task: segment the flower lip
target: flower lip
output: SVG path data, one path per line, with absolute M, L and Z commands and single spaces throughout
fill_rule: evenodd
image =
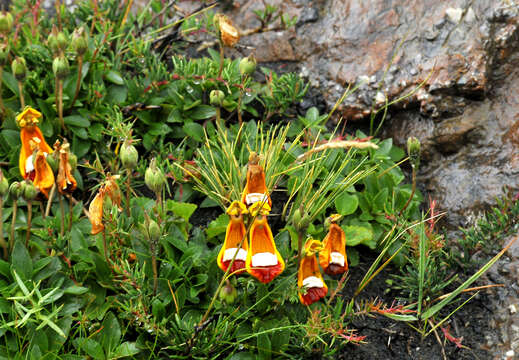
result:
M 40 112 L 33 108 L 29 106 L 26 106 L 24 110 L 21 113 L 17 115 L 16 120 L 17 123 L 19 127 L 23 128 L 27 126 L 33 126 L 38 124 L 39 120 L 38 119 L 43 116 Z
M 249 210 L 250 214 L 254 217 L 261 215 L 265 216 L 269 214 L 271 210 L 271 208 L 267 202 L 256 202 L 250 206 Z
M 237 216 L 242 214 L 246 214 L 249 212 L 248 211 L 246 207 L 242 202 L 238 201 L 233 201 L 227 209 L 226 212 L 228 215 L 232 215 Z

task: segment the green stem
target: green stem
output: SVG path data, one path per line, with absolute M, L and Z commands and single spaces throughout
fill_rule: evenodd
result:
M 406 203 L 400 212 L 399 215 L 402 215 L 409 205 L 411 201 L 414 196 L 416 189 L 416 169 L 414 165 L 412 165 L 412 190 L 410 196 L 407 201 Z
M 73 205 L 72 196 L 70 195 L 68 196 L 69 202 L 69 219 L 68 228 L 67 228 L 69 233 L 71 230 L 73 219 Z
M 220 59 L 220 63 L 219 70 L 217 78 L 221 78 L 222 72 L 223 72 L 224 60 L 224 46 L 222 41 L 220 39 L 219 41 Z
M 131 215 L 130 203 L 131 183 L 131 175 L 132 171 L 129 169 L 127 169 L 126 189 L 126 213 L 129 218 Z
M 216 121 L 218 126 L 219 126 L 223 125 L 221 123 L 221 110 L 219 106 L 217 107 L 216 108 Z
M 59 194 L 59 201 L 61 217 L 60 231 L 60 235 L 62 236 L 64 235 L 65 221 L 65 213 L 63 201 L 63 198 L 61 194 Z
M 158 277 L 157 262 L 156 253 L 155 255 L 156 248 L 155 250 L 156 244 L 152 244 L 152 259 L 153 279 L 153 293 L 155 296 L 157 291 L 158 285 Z
M 32 200 L 28 200 L 27 203 L 28 210 L 27 227 L 26 238 L 25 245 L 27 248 L 29 243 L 31 231 L 32 215 Z
M 2 82 L 3 76 L 3 66 L 0 66 L 0 110 L 3 116 L 5 113 L 5 108 L 2 95 L 2 88 L 3 80 Z
M 23 83 L 22 81 L 18 81 L 18 85 L 20 100 L 21 109 L 23 110 L 25 107 L 25 101 L 23 91 Z
M 59 79 L 58 82 L 58 109 L 60 124 L 64 132 L 66 132 L 66 130 L 63 117 L 63 80 Z
M 82 73 L 83 59 L 83 55 L 79 55 L 77 61 L 78 59 L 78 76 L 76 82 L 75 94 L 72 101 L 70 106 L 73 107 L 78 97 L 81 85 Z
M 18 205 L 17 202 L 18 202 L 15 198 L 13 201 L 13 205 L 12 220 L 11 225 L 10 242 L 9 247 L 12 252 L 13 247 L 14 247 L 15 227 L 17 213 L 17 209 Z
M 8 251 L 7 244 L 4 238 L 3 233 L 3 197 L 0 196 L 0 245 L 2 246 L 3 250 L 3 256 L 5 260 L 8 260 Z
M 106 237 L 106 231 L 104 228 L 102 232 L 103 237 L 103 241 L 104 253 L 105 259 L 108 265 L 110 264 L 108 256 L 107 244 Z

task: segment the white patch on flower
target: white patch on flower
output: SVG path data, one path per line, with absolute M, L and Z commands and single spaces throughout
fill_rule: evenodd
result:
M 239 249 L 235 248 L 230 248 L 225 250 L 223 257 L 223 262 L 232 260 L 235 254 L 236 254 L 235 260 L 240 260 L 244 261 L 246 260 L 247 252 L 242 248 Z M 236 253 L 237 249 L 238 251 L 237 255 Z
M 251 262 L 253 267 L 260 266 L 273 266 L 278 264 L 278 260 L 276 255 L 272 253 L 268 252 L 261 252 L 263 253 L 258 253 L 252 256 L 252 260 Z
M 303 286 L 306 288 L 314 288 L 312 287 L 322 288 L 324 287 L 324 283 L 323 282 L 320 278 L 313 276 L 309 276 L 303 280 Z
M 27 157 L 25 164 L 25 172 L 28 173 L 29 173 L 35 170 L 33 162 L 33 155 L 29 155 L 31 156 Z
M 247 205 L 251 205 L 257 202 L 263 202 L 267 203 L 268 202 L 268 198 L 266 194 L 258 193 L 250 193 L 246 195 L 246 203 Z
M 337 252 L 332 252 L 330 255 L 331 259 L 330 260 L 330 264 L 336 264 L 342 266 L 344 266 L 345 261 L 344 257 L 341 253 Z

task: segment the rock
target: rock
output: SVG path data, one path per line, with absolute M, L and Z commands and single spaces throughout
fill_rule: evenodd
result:
M 301 74 L 314 86 L 330 110 L 348 86 L 360 86 L 338 108 L 334 115 L 350 121 L 368 121 L 373 109 L 378 109 L 388 101 L 404 98 L 391 108 L 392 120 L 386 122 L 384 135 L 393 137 L 396 144 L 403 145 L 409 135 L 418 137 L 422 142 L 424 163 L 419 173 L 420 186 L 448 212 L 447 224 L 451 229 L 472 224 L 476 217 L 500 196 L 504 185 L 519 189 L 519 72 L 517 68 L 519 43 L 519 0 L 458 0 L 444 1 L 416 0 L 411 3 L 407 0 L 361 2 L 350 0 L 268 0 L 270 5 L 279 7 L 287 17 L 298 16 L 296 28 L 284 29 L 279 20 L 269 26 L 269 30 L 242 37 L 233 57 L 254 54 L 259 62 L 296 64 Z M 263 10 L 263 2 L 252 0 L 235 0 L 227 13 L 242 32 L 259 27 L 261 23 L 253 11 Z M 300 109 L 305 110 L 314 103 L 307 97 Z M 189 9 L 192 1 L 183 1 L 178 5 Z

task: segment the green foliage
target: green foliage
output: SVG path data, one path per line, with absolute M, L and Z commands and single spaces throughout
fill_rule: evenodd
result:
M 0 334 L 5 340 L 0 345 L 0 353 L 10 358 L 35 358 L 39 357 L 108 359 L 123 358 L 252 358 L 299 357 L 302 351 L 332 358 L 347 342 L 361 343 L 364 339 L 351 328 L 357 316 L 381 314 L 395 320 L 412 322 L 432 318 L 449 301 L 429 307 L 431 300 L 445 289 L 446 254 L 437 244 L 441 238 L 428 232 L 419 209 L 423 197 L 406 180 L 400 167 L 405 155 L 390 140 L 371 139 L 361 132 L 348 137 L 328 129 L 330 116 L 310 107 L 304 116 L 294 116 L 294 106 L 304 98 L 309 85 L 293 73 L 279 74 L 261 67 L 265 80 L 239 68 L 240 59 L 225 58 L 226 49 L 207 48 L 208 57 L 189 58 L 184 51 L 197 31 L 214 40 L 218 35 L 212 11 L 205 7 L 185 18 L 172 6 L 153 0 L 135 14 L 114 1 L 77 3 L 74 12 L 62 5 L 56 17 L 37 16 L 39 3 L 17 1 L 13 3 L 14 31 L 0 41 L 9 41 L 11 58 L 24 57 L 28 75 L 20 83 L 7 65 L 3 70 L 0 94 L 5 108 L 0 136 L 0 160 L 8 166 L 7 178 L 19 180 L 20 132 L 14 119 L 23 101 L 44 113 L 39 125 L 48 144 L 67 138 L 80 166 L 61 163 L 61 177 L 69 166 L 81 192 L 50 190 L 49 199 L 40 193 L 33 203 L 11 198 L 0 201 L 0 235 L 8 252 L 0 264 Z M 284 273 L 266 285 L 246 276 L 223 275 L 215 262 L 230 218 L 222 211 L 234 200 L 241 200 L 251 151 L 259 154 L 277 221 L 275 243 L 286 263 Z M 359 262 L 363 245 L 379 253 L 351 299 L 340 294 L 350 278 L 324 275 L 330 296 L 302 311 L 298 293 L 296 253 L 305 237 L 325 238 L 325 220 L 335 212 L 343 216 L 339 224 L 346 234 L 350 266 Z M 392 260 L 403 266 L 392 280 L 403 298 L 418 298 L 418 311 L 361 300 L 356 296 Z M 297 20 L 266 3 L 264 9 L 255 12 L 263 27 L 245 33 L 293 26 Z M 51 34 L 67 39 L 82 26 L 87 47 L 84 53 L 64 40 L 60 49 L 46 38 Z M 506 212 L 496 212 L 480 228 L 500 223 L 500 232 L 516 223 Z M 70 72 L 60 71 L 58 82 L 51 70 L 54 58 L 68 57 Z M 133 143 L 131 167 L 121 164 L 121 147 Z M 466 242 L 472 244 L 485 242 L 478 233 L 467 233 Z M 223 285 L 236 290 L 230 298 L 217 296 Z M 160 176 L 160 184 L 150 183 L 150 164 Z M 211 101 L 210 92 L 217 91 L 218 99 Z M 458 294 L 470 283 L 463 283 Z

